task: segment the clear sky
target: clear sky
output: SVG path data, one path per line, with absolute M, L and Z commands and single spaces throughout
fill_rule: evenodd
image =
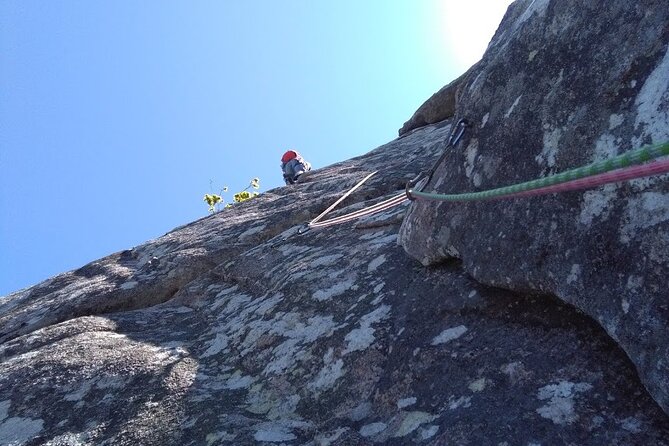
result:
M 334 0 L 213 0 L 209 1 L 131 0 L 0 0 L 0 296 L 139 244 L 207 214 L 203 195 L 229 185 L 231 192 L 245 187 L 251 178 L 260 177 L 262 191 L 283 185 L 278 161 L 286 148 L 297 149 L 317 168 L 360 155 L 395 138 L 399 128 L 428 97 L 478 61 L 511 0 Z

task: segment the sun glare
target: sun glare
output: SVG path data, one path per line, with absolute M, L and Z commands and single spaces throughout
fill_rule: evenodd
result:
M 463 72 L 480 59 L 493 36 L 507 9 L 512 0 L 469 0 L 465 1 L 453 0 L 446 0 L 441 3 L 442 31 L 441 39 L 454 59 L 452 63 Z

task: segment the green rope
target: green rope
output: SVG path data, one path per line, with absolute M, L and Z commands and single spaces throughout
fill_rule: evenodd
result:
M 611 158 L 542 178 L 504 187 L 477 192 L 457 194 L 444 194 L 430 193 L 410 190 L 409 194 L 418 197 L 444 201 L 474 201 L 495 198 L 558 184 L 595 175 L 613 170 L 643 163 L 669 154 L 669 141 L 659 144 L 640 148 Z

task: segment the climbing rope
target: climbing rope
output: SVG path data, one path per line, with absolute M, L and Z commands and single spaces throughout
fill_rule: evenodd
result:
M 381 202 L 367 208 L 363 209 L 341 216 L 337 217 L 321 222 L 316 222 L 312 221 L 308 226 L 311 228 L 321 228 L 343 223 L 366 216 L 374 214 L 401 204 L 408 200 L 405 193 L 403 192 L 399 194 Z
M 669 159 L 654 161 L 644 165 L 632 166 L 580 179 L 542 188 L 525 191 L 499 198 L 516 198 L 564 192 L 576 190 L 589 189 L 610 183 L 627 181 L 640 178 L 657 175 L 669 172 Z
M 399 205 L 411 198 L 407 192 L 408 188 L 418 185 L 423 186 L 429 182 L 437 167 L 444 158 L 447 152 L 447 148 L 456 145 L 462 136 L 468 124 L 464 119 L 460 119 L 452 129 L 446 145 L 440 158 L 433 166 L 426 176 L 421 173 L 413 180 L 407 183 L 405 191 L 386 200 L 366 208 L 324 221 L 319 221 L 327 214 L 377 172 L 371 173 L 357 184 L 307 225 L 307 229 L 322 228 L 339 224 L 374 214 L 391 208 Z M 306 230 L 299 232 L 302 233 L 306 232 Z
M 346 222 L 389 209 L 402 203 L 407 200 L 405 193 L 400 194 L 383 201 L 367 208 L 352 212 L 348 214 L 323 221 L 319 221 L 324 217 L 353 192 L 364 184 L 370 178 L 378 172 L 375 171 L 365 177 L 330 206 L 310 222 L 307 226 L 308 229 L 317 228 L 322 228 Z M 301 233 L 307 232 L 303 230 Z
M 657 164 L 653 163 L 633 170 L 625 170 L 630 166 L 640 165 L 654 159 L 669 155 L 669 142 L 659 144 L 644 147 L 601 161 L 553 175 L 538 179 L 509 186 L 471 193 L 449 194 L 428 193 L 409 189 L 406 192 L 409 198 L 455 202 L 515 198 L 521 193 L 533 191 L 531 195 L 535 195 L 596 187 L 608 183 L 632 179 L 668 172 L 666 163 Z M 569 183 L 569 189 L 550 188 L 563 183 Z M 612 175 L 600 176 L 599 175 L 610 171 Z M 576 183 L 574 181 L 589 178 L 589 180 Z
M 330 206 L 324 211 L 312 220 L 309 224 L 309 226 L 315 224 L 319 221 L 340 203 L 352 193 L 360 187 L 370 178 L 379 171 L 376 171 L 371 173 L 364 178 L 360 181 L 352 188 Z
M 446 150 L 427 174 L 421 174 L 407 184 L 404 192 L 369 207 L 323 221 L 324 217 L 353 192 L 360 187 L 377 172 L 369 174 L 308 224 L 306 229 L 324 228 L 368 216 L 391 208 L 413 199 L 457 202 L 517 198 L 593 188 L 615 182 L 619 182 L 661 174 L 669 172 L 669 159 L 657 161 L 657 158 L 669 155 L 669 142 L 643 147 L 608 159 L 546 177 L 513 185 L 472 193 L 450 194 L 427 193 L 421 190 L 431 179 L 437 167 L 445 157 Z M 468 124 L 461 119 L 451 132 L 446 148 L 457 144 Z

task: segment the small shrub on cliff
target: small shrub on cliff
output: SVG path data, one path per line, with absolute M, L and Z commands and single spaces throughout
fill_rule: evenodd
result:
M 250 180 L 249 185 L 241 191 L 233 195 L 233 202 L 240 203 L 256 197 L 260 194 L 255 191 L 249 191 L 249 189 L 259 189 L 259 184 L 260 180 L 257 177 Z M 203 200 L 207 203 L 209 212 L 212 213 L 219 211 L 221 206 L 225 203 L 225 199 L 222 197 L 223 193 L 228 192 L 228 187 L 224 186 L 218 194 L 210 193 L 212 194 L 205 194 Z M 229 203 L 224 206 L 225 208 L 233 206 Z

